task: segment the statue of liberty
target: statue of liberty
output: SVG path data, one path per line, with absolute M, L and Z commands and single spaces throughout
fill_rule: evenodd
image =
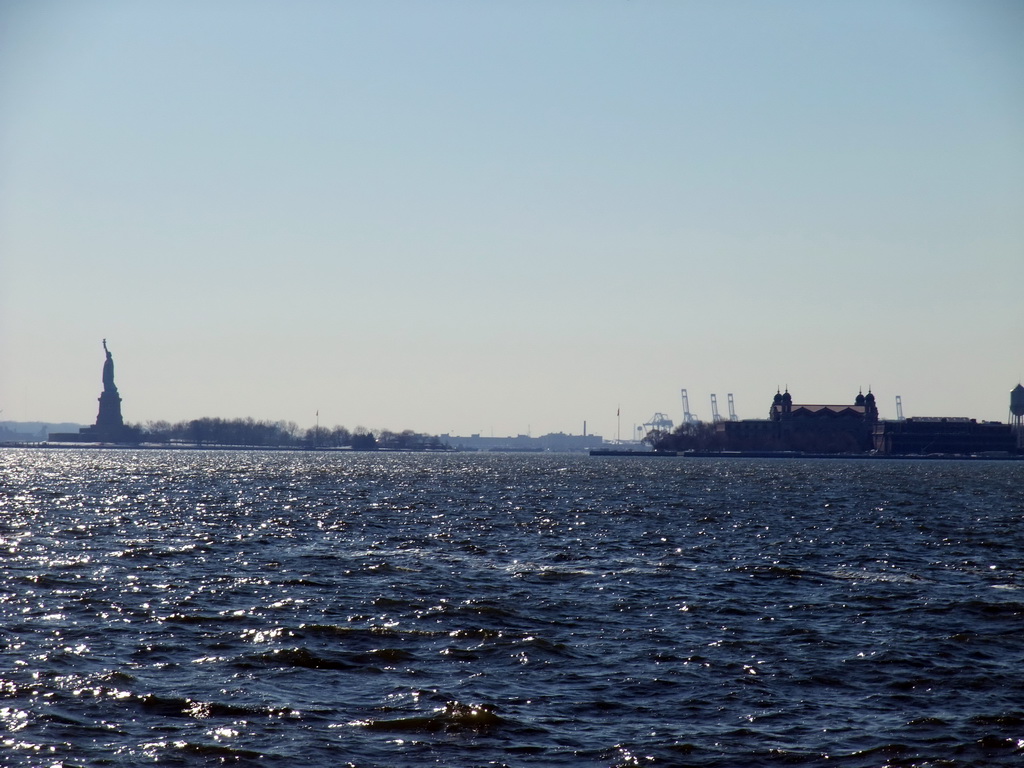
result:
M 102 340 L 106 358 L 103 366 L 102 379 L 104 388 L 99 399 L 99 410 L 94 428 L 101 430 L 119 429 L 124 426 L 121 410 L 121 400 L 114 382 L 114 364 L 112 355 L 107 346 L 106 338 Z

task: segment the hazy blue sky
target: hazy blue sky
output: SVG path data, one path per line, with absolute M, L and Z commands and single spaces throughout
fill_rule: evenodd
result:
M 708 420 L 710 393 L 734 393 L 739 417 L 764 417 L 777 386 L 788 386 L 796 402 L 847 402 L 870 386 L 890 419 L 901 394 L 906 415 L 956 415 L 1005 420 L 1011 391 L 1024 374 L 1024 3 L 1013 0 L 817 2 L 634 0 L 189 2 L 2 0 L 0 12 L 0 420 L 94 421 L 101 386 L 102 338 L 110 340 L 127 421 L 246 416 L 321 425 L 493 434 L 589 430 L 612 438 L 620 405 L 623 435 L 659 410 L 680 421 L 680 388 L 687 387 L 693 412 Z

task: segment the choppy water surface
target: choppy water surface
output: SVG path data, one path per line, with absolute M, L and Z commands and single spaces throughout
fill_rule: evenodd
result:
M 806 461 L 599 458 L 564 456 L 416 455 L 12 450 L 0 452 L 0 762 L 6 765 L 502 766 L 992 766 L 1024 763 L 1024 464 L 1008 462 Z

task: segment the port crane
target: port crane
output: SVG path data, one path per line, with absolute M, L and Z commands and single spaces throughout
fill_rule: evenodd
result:
M 712 415 L 713 423 L 716 424 L 722 421 L 722 419 L 718 411 L 717 398 L 716 394 L 712 393 L 710 396 L 711 401 Z
M 665 414 L 660 412 L 654 414 L 643 426 L 648 432 L 659 431 L 670 432 L 674 425 L 672 420 Z
M 729 421 L 738 421 L 738 418 L 735 409 L 734 397 L 732 393 L 727 394 L 728 401 Z
M 895 398 L 896 404 L 897 421 L 901 422 L 905 420 L 904 418 L 902 404 L 901 396 L 897 394 Z
M 698 418 L 690 412 L 689 407 L 687 389 L 683 388 L 681 391 L 682 404 L 683 410 L 683 423 L 687 425 L 698 423 Z

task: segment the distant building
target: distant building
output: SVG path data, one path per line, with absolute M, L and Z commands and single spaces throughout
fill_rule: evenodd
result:
M 454 449 L 465 451 L 546 452 L 585 452 L 591 449 L 600 447 L 603 443 L 603 437 L 596 435 L 573 435 L 561 433 L 552 433 L 538 437 L 523 435 L 504 437 L 488 437 L 477 434 L 462 436 L 441 435 L 439 439 Z
M 1018 443 L 1010 425 L 997 422 L 978 422 L 974 419 L 959 417 L 919 417 L 896 421 L 887 421 L 876 425 L 874 434 L 875 446 L 878 452 L 887 455 L 918 455 L 941 454 L 972 455 L 991 453 L 1014 453 Z

